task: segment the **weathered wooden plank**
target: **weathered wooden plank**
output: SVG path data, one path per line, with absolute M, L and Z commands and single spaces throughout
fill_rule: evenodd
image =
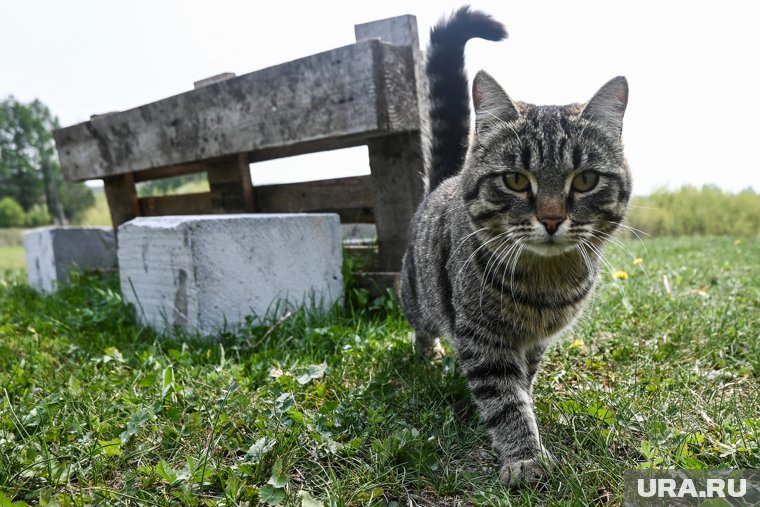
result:
M 112 176 L 104 179 L 104 188 L 114 230 L 118 229 L 118 226 L 140 215 L 140 211 L 134 177 L 132 173 L 122 175 Z
M 135 182 L 141 182 L 167 178 L 189 174 L 207 171 L 207 163 L 195 163 L 193 164 L 188 164 L 162 167 L 153 169 L 146 170 L 134 173 Z
M 271 185 L 253 187 L 258 211 L 270 213 L 325 212 L 334 212 L 340 214 L 342 223 L 370 223 L 374 222 L 372 184 L 369 176 L 356 177 L 291 184 Z M 147 216 L 206 214 L 228 212 L 216 201 L 213 192 L 145 197 L 139 199 L 139 216 Z
M 260 186 L 254 187 L 254 198 L 258 209 L 264 212 L 339 212 L 342 223 L 372 223 L 374 219 L 373 207 L 375 199 L 373 182 L 370 176 L 352 177 L 298 183 Z
M 140 212 L 140 216 L 190 215 L 222 213 L 224 210 L 213 205 L 211 192 L 143 197 L 138 199 Z
M 68 180 L 83 180 L 205 160 L 212 158 L 278 148 L 277 157 L 291 154 L 284 148 L 291 147 L 296 151 L 305 143 L 311 152 L 335 148 L 344 138 L 352 145 L 377 135 L 419 129 L 417 118 L 409 111 L 416 111 L 416 94 L 408 76 L 413 73 L 413 62 L 409 52 L 376 40 L 368 40 L 233 78 L 130 110 L 116 113 L 55 131 L 55 138 L 64 175 Z

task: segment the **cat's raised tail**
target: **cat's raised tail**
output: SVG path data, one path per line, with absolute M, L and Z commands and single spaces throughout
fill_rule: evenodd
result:
M 467 76 L 464 65 L 464 48 L 467 41 L 473 38 L 479 38 L 492 41 L 498 41 L 508 37 L 505 27 L 489 15 L 465 6 L 457 10 L 449 17 L 443 19 L 431 29 L 430 42 L 427 52 L 426 69 L 429 90 L 429 117 L 431 136 L 426 140 L 428 190 L 432 191 L 444 180 L 458 173 L 465 159 L 470 122 L 470 96 Z

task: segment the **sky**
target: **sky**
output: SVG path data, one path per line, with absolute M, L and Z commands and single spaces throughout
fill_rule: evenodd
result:
M 712 184 L 734 192 L 750 187 L 760 191 L 760 159 L 756 143 L 760 142 L 760 66 L 757 62 L 760 51 L 760 6 L 746 0 L 702 1 L 472 1 L 471 6 L 488 12 L 507 26 L 510 39 L 497 43 L 474 40 L 467 45 L 467 64 L 471 78 L 481 68 L 495 76 L 512 98 L 543 105 L 587 101 L 607 79 L 624 74 L 629 80 L 630 94 L 623 135 L 636 194 L 646 194 L 660 187 Z M 0 98 L 13 95 L 21 101 L 43 100 L 65 126 L 88 120 L 92 114 L 129 109 L 192 89 L 194 81 L 228 71 L 239 75 L 354 42 L 354 24 L 405 14 L 416 15 L 423 49 L 431 24 L 462 4 L 454 1 L 422 2 L 387 0 L 371 2 L 295 1 L 93 0 L 0 0 Z M 253 184 L 260 184 L 339 177 L 370 172 L 364 147 L 253 164 Z

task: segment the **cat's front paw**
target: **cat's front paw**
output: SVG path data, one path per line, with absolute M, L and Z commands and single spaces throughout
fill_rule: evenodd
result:
M 552 462 L 549 460 L 529 458 L 521 460 L 506 462 L 502 464 L 499 476 L 501 482 L 512 488 L 517 487 L 522 484 L 538 485 L 546 479 L 546 468 Z

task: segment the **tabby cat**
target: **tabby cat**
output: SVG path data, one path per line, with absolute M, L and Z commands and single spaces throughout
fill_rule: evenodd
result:
M 490 75 L 482 71 L 473 78 L 472 95 L 475 117 L 474 133 L 470 135 L 470 98 L 464 64 L 464 46 L 471 37 L 497 41 L 507 37 L 503 26 L 486 14 L 463 7 L 432 29 L 426 64 L 430 104 L 426 162 L 428 193 L 414 216 L 402 272 L 401 297 L 405 314 L 415 331 L 417 352 L 428 354 L 438 336 L 450 338 L 501 463 L 500 479 L 510 485 L 541 480 L 550 455 L 542 448 L 533 408 L 531 385 L 549 341 L 572 325 L 589 301 L 599 272 L 603 245 L 624 218 L 631 190 L 631 180 L 620 137 L 628 93 L 627 79 L 618 76 L 604 85 L 587 103 L 558 106 L 538 106 L 512 100 Z

